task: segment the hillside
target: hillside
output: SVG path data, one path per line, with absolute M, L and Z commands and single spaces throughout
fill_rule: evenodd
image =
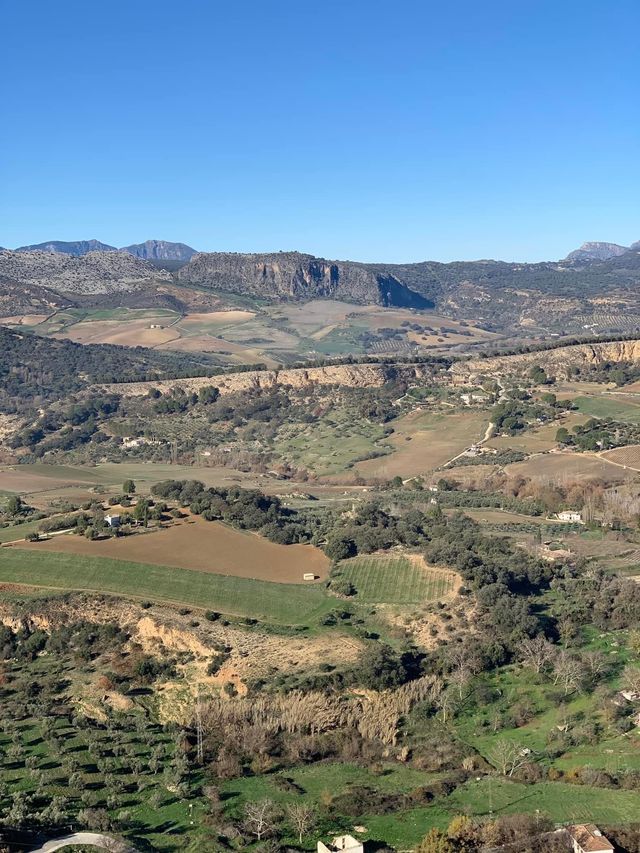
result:
M 29 251 L 0 251 L 0 292 L 10 284 L 43 288 L 54 293 L 48 300 L 55 303 L 56 294 L 87 304 L 88 299 L 103 306 L 178 307 L 208 298 L 225 301 L 236 295 L 266 302 L 335 299 L 353 303 L 415 308 L 432 308 L 456 320 L 473 320 L 493 331 L 534 335 L 618 332 L 627 334 L 640 328 L 640 252 L 636 246 L 629 249 L 612 244 L 590 243 L 571 253 L 564 261 L 524 264 L 487 260 L 448 263 L 372 264 L 330 260 L 296 252 L 256 254 L 224 253 L 196 253 L 184 244 L 152 240 L 116 251 L 91 251 L 82 255 L 69 253 L 91 243 L 57 244 L 64 248 L 44 251 L 28 246 Z M 32 299 L 25 295 L 20 304 Z
M 317 298 L 343 299 L 352 302 L 412 307 L 430 307 L 430 301 L 414 292 L 393 274 L 373 271 L 364 266 L 348 262 L 333 261 L 295 252 L 265 254 L 198 253 L 176 274 L 180 281 L 251 295 L 268 300 L 279 299 L 307 300 Z
M 123 347 L 111 345 L 83 345 L 64 340 L 57 340 L 16 332 L 0 326 L 0 409 L 10 412 L 16 400 L 38 397 L 42 399 L 66 399 L 69 394 L 97 382 L 132 381 L 168 377 L 202 376 L 208 372 L 210 365 L 206 355 L 158 352 L 148 349 Z
M 150 281 L 171 281 L 169 273 L 158 269 L 145 261 L 124 253 L 100 251 L 91 252 L 81 256 L 45 251 L 13 252 L 0 252 L 0 277 L 6 281 L 24 285 L 43 287 L 63 294 L 100 295 L 134 291 Z

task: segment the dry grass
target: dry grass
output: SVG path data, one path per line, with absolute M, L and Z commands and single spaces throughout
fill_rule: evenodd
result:
M 542 455 L 533 457 L 525 461 L 506 466 L 505 471 L 510 476 L 521 476 L 546 482 L 563 484 L 570 482 L 583 482 L 588 480 L 599 479 L 609 483 L 622 482 L 633 478 L 634 472 L 609 463 L 605 460 L 596 456 L 584 453 L 561 452 Z
M 359 463 L 355 468 L 365 478 L 391 479 L 395 476 L 406 478 L 428 473 L 441 466 L 483 436 L 488 422 L 487 413 L 475 410 L 448 414 L 414 412 L 400 419 L 395 426 L 395 433 L 388 441 L 396 449 L 389 455 Z
M 63 332 L 56 333 L 53 337 L 68 339 L 78 343 L 107 344 L 116 344 L 126 346 L 139 346 L 154 347 L 180 337 L 176 327 L 151 329 L 149 325 L 156 325 L 167 326 L 167 316 L 161 315 L 138 319 L 133 319 L 125 321 L 115 320 L 90 320 L 77 323 L 69 327 Z
M 548 451 L 556 447 L 555 435 L 561 426 L 571 431 L 576 425 L 584 424 L 590 419 L 587 415 L 576 412 L 571 412 L 566 416 L 532 430 L 527 430 L 524 434 L 516 436 L 501 436 L 490 440 L 486 445 L 500 450 L 505 449 L 519 450 L 528 453 L 538 453 Z

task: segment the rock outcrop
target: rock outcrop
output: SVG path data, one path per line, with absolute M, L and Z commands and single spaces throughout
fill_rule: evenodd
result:
M 640 361 L 640 340 L 608 342 L 570 345 L 553 349 L 515 355 L 465 361 L 455 363 L 450 370 L 450 374 L 455 379 L 467 381 L 473 376 L 484 375 L 491 376 L 495 375 L 505 376 L 523 373 L 535 365 L 539 365 L 550 374 L 559 377 L 567 377 L 571 367 L 596 367 L 606 362 L 625 363 Z
M 331 365 L 320 367 L 254 371 L 222 374 L 218 376 L 149 382 L 116 383 L 104 386 L 106 391 L 126 396 L 145 396 L 152 387 L 164 392 L 179 386 L 189 393 L 211 385 L 218 387 L 221 395 L 254 390 L 270 390 L 282 385 L 300 388 L 315 386 L 337 386 L 358 388 L 379 387 L 392 378 L 400 378 L 410 381 L 425 379 L 432 381 L 433 371 L 429 365 L 393 364 L 376 363 L 372 364 Z
M 605 261 L 623 254 L 629 250 L 629 248 L 618 244 L 598 241 L 584 242 L 579 248 L 569 253 L 565 260 L 570 262 L 599 261 Z
M 342 299 L 359 303 L 417 307 L 426 307 L 427 303 L 423 297 L 411 290 L 394 275 L 374 272 L 359 264 L 329 260 L 295 252 L 265 254 L 197 253 L 177 274 L 179 280 L 231 292 L 250 295 L 270 300 L 287 299 L 303 301 L 318 298 Z

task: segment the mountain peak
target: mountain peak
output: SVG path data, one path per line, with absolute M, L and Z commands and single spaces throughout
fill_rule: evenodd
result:
M 171 260 L 188 261 L 197 251 L 183 243 L 178 243 L 161 240 L 149 239 L 142 243 L 129 245 L 120 249 L 121 252 L 126 252 L 140 258 L 147 260 Z
M 80 256 L 93 251 L 113 252 L 117 251 L 116 247 L 101 242 L 95 239 L 90 240 L 72 241 L 51 241 L 42 243 L 23 246 L 16 249 L 19 252 L 31 252 L 40 251 Z
M 605 261 L 611 258 L 619 256 L 628 251 L 628 247 L 613 243 L 597 241 L 589 241 L 584 243 L 577 249 L 569 253 L 565 260 L 573 262 L 588 261 Z

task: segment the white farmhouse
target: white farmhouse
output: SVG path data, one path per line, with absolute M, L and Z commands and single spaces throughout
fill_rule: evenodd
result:
M 114 529 L 120 527 L 121 521 L 121 517 L 117 514 L 105 514 L 104 519 L 105 523 L 110 527 Z
M 560 521 L 576 523 L 583 523 L 582 515 L 580 512 L 568 510 L 558 512 L 558 518 Z

